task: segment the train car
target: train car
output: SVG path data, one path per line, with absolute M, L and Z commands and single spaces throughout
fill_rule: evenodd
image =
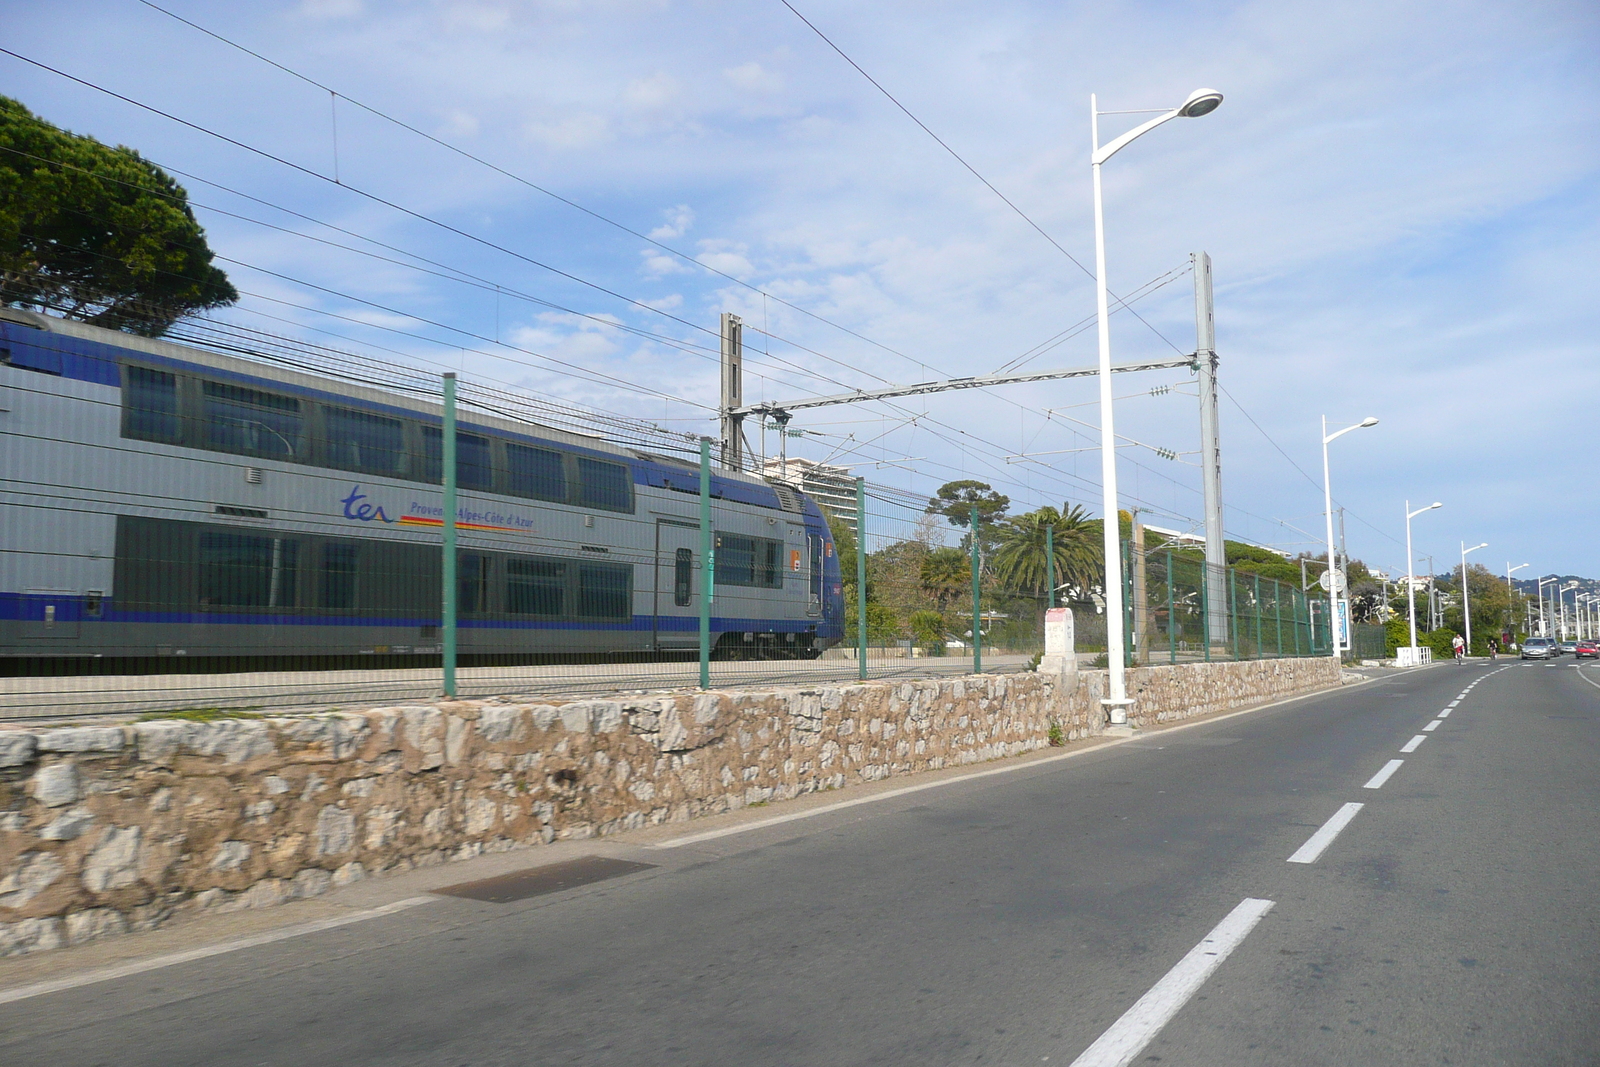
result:
M 183 656 L 325 665 L 341 656 L 424 657 L 440 653 L 442 412 L 429 401 L 257 360 L 11 309 L 0 309 L 0 423 L 5 517 L 0 539 L 0 660 L 13 673 L 96 658 L 125 662 Z M 698 462 L 468 409 L 457 429 L 460 654 L 484 662 L 659 658 L 697 649 L 702 577 Z M 712 624 L 716 655 L 723 658 L 814 657 L 843 637 L 839 563 L 825 517 L 810 498 L 790 486 L 741 472 L 714 470 L 711 481 L 715 543 Z

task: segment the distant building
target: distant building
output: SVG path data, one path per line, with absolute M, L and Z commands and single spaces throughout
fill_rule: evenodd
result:
M 855 478 L 848 467 L 825 464 L 809 460 L 791 457 L 786 460 L 767 459 L 762 471 L 765 477 L 795 486 L 815 500 L 836 518 L 844 522 L 854 534 L 857 528 L 857 515 Z

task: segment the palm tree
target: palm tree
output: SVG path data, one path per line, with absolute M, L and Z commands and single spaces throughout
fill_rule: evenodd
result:
M 971 563 L 967 554 L 956 548 L 936 548 L 927 554 L 919 566 L 922 589 L 934 598 L 940 612 L 944 611 L 950 601 L 964 590 L 970 588 L 971 578 Z
M 1048 573 L 1046 550 L 1047 530 L 1052 531 L 1056 587 L 1071 586 L 1087 589 L 1102 582 L 1103 560 L 1101 521 L 1088 518 L 1082 507 L 1065 504 L 1061 510 L 1048 506 L 1006 520 L 1002 529 L 1000 545 L 995 554 L 994 569 L 997 577 L 1008 588 L 1043 596 L 1047 593 Z

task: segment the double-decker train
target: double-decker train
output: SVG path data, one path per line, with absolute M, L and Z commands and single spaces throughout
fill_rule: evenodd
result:
M 11 309 L 0 309 L 0 664 L 10 673 L 70 669 L 69 661 L 176 666 L 169 657 L 224 657 L 283 668 L 375 655 L 396 666 L 440 653 L 442 411 L 438 404 L 297 369 Z M 463 660 L 500 663 L 670 658 L 698 647 L 702 576 L 698 464 L 593 437 L 477 412 L 457 426 L 458 634 Z M 711 626 L 715 655 L 726 658 L 814 657 L 843 637 L 839 560 L 824 515 L 810 498 L 788 485 L 734 470 L 711 474 L 715 547 Z

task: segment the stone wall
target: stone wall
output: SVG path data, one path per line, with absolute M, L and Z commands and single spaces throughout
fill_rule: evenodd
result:
M 111 933 L 152 928 L 181 911 L 258 907 L 315 895 L 379 872 L 426 865 L 565 838 L 581 838 L 696 817 L 885 777 L 1010 756 L 1045 746 L 1053 723 L 1067 741 L 1100 733 L 1104 671 L 1072 675 L 1016 674 L 765 691 L 684 693 L 634 700 L 586 700 L 557 705 L 499 699 L 391 707 L 356 713 L 0 730 L 0 957 L 73 944 Z M 1338 682 L 1337 668 L 1328 660 L 1153 667 L 1129 672 L 1135 724 L 1159 722 L 1235 707 Z

